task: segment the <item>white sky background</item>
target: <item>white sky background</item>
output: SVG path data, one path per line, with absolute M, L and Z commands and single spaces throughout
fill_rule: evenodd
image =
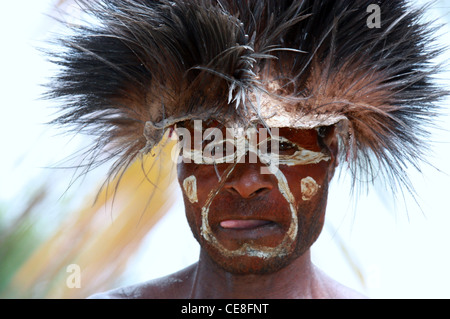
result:
M 369 196 L 360 198 L 356 207 L 349 201 L 348 184 L 345 179 L 334 179 L 330 193 L 327 216 L 328 226 L 312 250 L 315 263 L 332 277 L 374 298 L 450 298 L 450 230 L 450 208 L 448 201 L 450 194 L 450 176 L 425 166 L 422 175 L 411 170 L 411 176 L 420 198 L 424 213 L 407 197 L 407 210 L 400 202 L 396 208 L 386 191 L 371 189 Z M 84 141 L 77 139 L 70 139 L 66 136 L 57 136 L 57 131 L 43 124 L 53 117 L 48 102 L 36 100 L 43 91 L 40 86 L 51 74 L 50 66 L 35 48 L 42 45 L 41 41 L 48 37 L 48 31 L 54 31 L 54 23 L 42 14 L 48 12 L 53 0 L 3 1 L 0 6 L 0 34 L 1 38 L 0 67 L 0 203 L 27 196 L 30 183 L 45 175 L 55 174 L 54 170 L 44 169 L 76 151 Z M 185 220 L 182 203 L 178 201 L 172 210 L 150 233 L 142 246 L 141 252 L 130 264 L 126 284 L 158 277 L 178 270 L 196 261 L 198 257 L 198 246 L 193 238 Z M 433 133 L 433 140 L 437 141 L 434 156 L 430 158 L 433 164 L 450 174 L 450 132 L 441 131 Z M 336 244 L 339 238 L 343 240 L 353 259 L 361 269 L 368 287 L 363 288 Z M 63 192 L 71 176 L 71 172 L 58 171 L 54 186 L 55 193 Z M 441 0 L 432 13 L 436 16 L 444 16 L 449 21 L 450 3 Z M 103 178 L 104 169 L 99 169 L 83 183 L 84 192 Z M 450 28 L 447 23 L 442 31 L 444 36 L 441 40 L 450 46 Z M 450 118 L 444 118 L 442 127 L 449 129 Z M 77 194 L 81 191 L 78 187 L 75 192 L 82 200 L 85 194 Z M 449 106 L 444 112 L 449 114 Z

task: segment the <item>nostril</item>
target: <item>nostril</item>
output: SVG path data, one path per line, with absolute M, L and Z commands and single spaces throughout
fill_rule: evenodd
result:
M 269 191 L 269 188 L 261 188 L 257 190 L 250 194 L 248 198 L 251 198 L 264 195 L 265 194 Z
M 239 196 L 243 198 L 249 199 L 264 195 L 270 191 L 271 187 L 260 187 L 255 189 L 254 187 L 242 187 L 242 185 L 230 185 L 229 187 L 225 187 L 226 190 L 231 194 Z
M 243 166 L 239 166 L 227 180 L 224 185 L 224 187 L 230 194 L 236 195 L 242 198 L 247 199 L 253 198 L 267 194 L 272 189 L 275 187 L 275 183 L 274 179 L 272 175 L 262 175 L 259 170 L 260 166 L 253 166 L 247 167 Z
M 225 189 L 230 193 L 234 195 L 240 195 L 238 191 L 232 187 L 226 187 Z

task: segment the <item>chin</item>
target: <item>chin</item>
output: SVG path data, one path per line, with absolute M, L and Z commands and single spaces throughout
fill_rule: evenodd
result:
M 224 252 L 208 244 L 203 243 L 202 248 L 217 267 L 224 270 L 229 273 L 236 275 L 263 275 L 275 273 L 284 268 L 306 252 L 310 247 L 300 247 L 297 241 L 297 245 L 293 244 L 284 248 L 286 249 L 281 249 L 276 253 L 272 251 L 268 252 L 263 248 L 259 249 L 248 246 L 240 249 L 239 251 Z
M 284 268 L 291 263 L 294 258 L 278 257 L 273 257 L 265 259 L 258 257 L 241 256 L 237 257 L 230 257 L 232 258 L 222 256 L 218 257 L 209 255 L 216 265 L 227 272 L 236 275 L 263 275 L 275 273 Z

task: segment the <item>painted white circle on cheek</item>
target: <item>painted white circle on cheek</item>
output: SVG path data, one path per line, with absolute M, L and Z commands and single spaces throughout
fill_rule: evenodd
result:
M 317 194 L 320 187 L 315 180 L 311 177 L 306 177 L 301 180 L 301 186 L 302 198 L 305 202 L 310 200 Z
M 191 203 L 196 203 L 198 202 L 197 189 L 197 181 L 196 177 L 192 175 L 192 176 L 186 178 L 183 182 L 183 188 L 185 193 L 187 197 Z

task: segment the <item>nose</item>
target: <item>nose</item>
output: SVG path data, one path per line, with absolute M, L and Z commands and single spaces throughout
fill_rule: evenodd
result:
M 273 187 L 272 175 L 268 174 L 261 174 L 260 169 L 257 165 L 241 164 L 237 164 L 234 171 L 229 177 L 224 185 L 224 189 L 230 193 L 236 195 L 240 196 L 245 199 L 249 199 L 264 195 L 271 191 Z

